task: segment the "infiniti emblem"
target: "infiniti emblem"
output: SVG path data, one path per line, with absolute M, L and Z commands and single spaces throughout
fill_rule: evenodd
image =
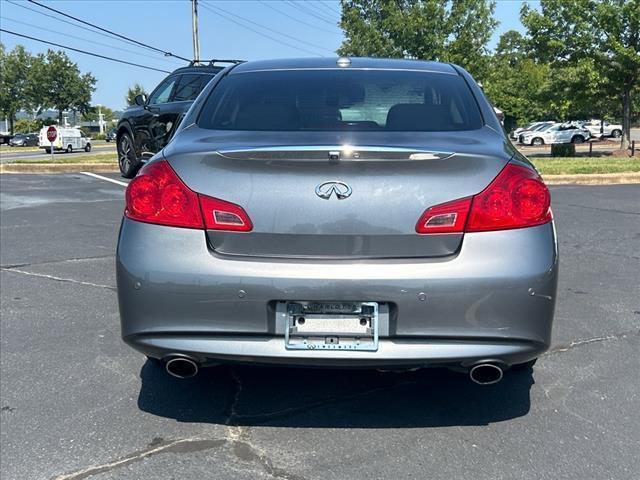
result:
M 329 181 L 321 184 L 317 186 L 315 190 L 316 194 L 321 198 L 325 199 L 329 199 L 335 193 L 336 197 L 340 200 L 348 198 L 351 195 L 352 191 L 351 187 L 345 183 L 338 181 Z

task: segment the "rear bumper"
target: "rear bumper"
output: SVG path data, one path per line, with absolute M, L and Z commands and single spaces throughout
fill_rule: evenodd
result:
M 440 365 L 466 367 L 482 361 L 498 362 L 507 366 L 524 363 L 535 358 L 545 351 L 547 346 L 541 343 L 514 340 L 508 341 L 456 340 L 416 339 L 389 339 L 381 340 L 377 352 L 327 350 L 323 351 L 287 350 L 282 337 L 245 337 L 198 335 L 135 335 L 124 338 L 126 342 L 135 349 L 151 357 L 161 358 L 174 354 L 187 356 L 204 365 L 222 362 L 227 362 L 327 367 L 407 367 Z
M 500 361 L 508 365 L 525 362 L 539 356 L 550 344 L 556 290 L 558 261 L 553 224 L 518 230 L 466 234 L 459 253 L 446 258 L 339 261 L 321 261 L 218 256 L 208 248 L 203 231 L 171 228 L 140 223 L 124 219 L 121 230 L 117 258 L 117 280 L 123 339 L 133 347 L 150 356 L 158 358 L 171 354 L 189 355 L 204 363 L 227 361 L 317 366 L 365 366 L 446 364 L 467 365 L 482 360 Z M 385 305 L 388 313 L 381 328 L 379 349 L 375 352 L 286 350 L 284 343 L 282 320 L 276 314 L 275 303 L 289 300 L 344 301 L 374 301 Z

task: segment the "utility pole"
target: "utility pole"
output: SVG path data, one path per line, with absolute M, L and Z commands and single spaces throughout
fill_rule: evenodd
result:
M 200 49 L 198 27 L 198 11 L 197 0 L 191 0 L 192 4 L 192 21 L 193 43 L 193 58 L 195 64 L 199 63 L 200 59 Z

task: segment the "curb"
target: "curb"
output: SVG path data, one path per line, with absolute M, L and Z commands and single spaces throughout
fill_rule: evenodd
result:
M 561 175 L 542 175 L 544 182 L 549 185 L 604 185 L 627 184 L 640 184 L 640 172 L 630 172 L 626 173 L 589 174 Z
M 82 171 L 96 173 L 118 173 L 119 169 L 117 163 L 88 163 L 66 164 L 49 164 L 26 163 L 22 164 L 0 164 L 0 174 L 30 174 L 53 173 L 76 173 Z M 640 184 L 640 172 L 631 172 L 627 173 L 591 174 L 559 175 L 543 175 L 544 182 L 550 185 L 601 185 L 624 184 Z
M 16 164 L 6 163 L 0 165 L 0 174 L 30 174 L 53 173 L 76 173 L 82 171 L 96 173 L 116 173 L 120 171 L 117 163 L 90 163 L 58 164 L 28 163 Z

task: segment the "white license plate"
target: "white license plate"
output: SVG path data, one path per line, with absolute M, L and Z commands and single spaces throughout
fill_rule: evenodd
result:
M 378 347 L 378 302 L 321 302 L 297 301 L 287 303 L 287 310 L 285 330 L 285 348 L 290 349 L 319 350 L 345 350 L 376 351 Z

